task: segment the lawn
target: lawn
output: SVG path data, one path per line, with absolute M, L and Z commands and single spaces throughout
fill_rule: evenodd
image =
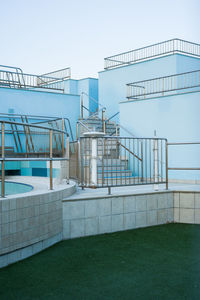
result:
M 200 225 L 172 224 L 168 224 L 159 226 L 83 238 L 64 241 L 32 257 L 0 270 L 0 300 L 49 299 L 71 299 L 75 300 L 84 299 L 118 299 L 122 300 L 131 299 L 200 299 Z

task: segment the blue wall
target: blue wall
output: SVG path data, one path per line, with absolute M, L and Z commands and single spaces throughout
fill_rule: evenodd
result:
M 132 82 L 160 77 L 174 74 L 184 72 L 200 69 L 200 60 L 192 57 L 176 54 L 172 55 L 166 56 L 142 62 L 141 62 L 127 66 L 121 67 L 114 69 L 99 72 L 99 103 L 103 104 L 107 108 L 107 112 L 108 118 L 119 110 L 119 101 L 126 101 L 127 91 L 126 84 Z
M 169 142 L 177 142 L 200 141 L 200 120 L 199 116 L 200 108 L 200 92 L 194 92 L 185 94 L 155 98 L 147 100 L 133 101 L 124 102 L 120 104 L 120 123 L 127 128 L 137 137 L 153 137 L 155 129 L 158 137 L 167 138 Z M 194 145 L 196 146 L 171 146 L 169 149 L 169 166 L 178 167 L 200 167 L 200 146 Z M 170 177 L 172 178 L 200 180 L 200 171 L 170 171 Z M 126 135 L 122 130 L 121 135 Z
M 47 116 L 64 117 L 69 118 L 72 127 L 74 138 L 76 135 L 76 122 L 80 115 L 80 96 L 76 95 L 53 93 L 48 92 L 30 91 L 18 89 L 4 88 L 0 88 L 0 95 L 1 113 L 8 113 L 12 108 L 14 113 L 19 114 L 23 114 L 40 115 Z
M 86 78 L 78 80 L 70 79 L 65 81 L 65 93 L 70 93 L 78 95 L 81 95 L 82 92 L 87 94 L 86 96 L 84 93 L 83 98 L 83 105 L 91 112 L 95 112 L 98 107 L 98 84 L 98 79 L 92 78 Z M 87 110 L 84 110 L 84 115 L 86 118 L 89 114 Z M 92 99 L 95 99 L 97 102 L 96 104 Z

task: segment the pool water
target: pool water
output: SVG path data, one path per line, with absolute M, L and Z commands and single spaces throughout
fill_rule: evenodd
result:
M 29 192 L 34 188 L 30 185 L 21 183 L 14 182 L 10 182 L 6 181 L 5 184 L 5 195 L 9 195 L 23 193 Z M 1 183 L 0 185 L 0 194 L 1 192 Z

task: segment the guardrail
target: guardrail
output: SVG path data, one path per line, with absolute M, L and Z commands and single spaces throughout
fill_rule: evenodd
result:
M 148 46 L 140 48 L 108 57 L 104 59 L 105 66 L 104 67 L 105 70 L 120 67 L 120 66 L 132 64 L 138 62 L 147 60 L 158 57 L 177 53 L 184 54 L 196 57 L 200 57 L 200 44 L 195 43 L 187 41 L 180 39 L 172 39 L 162 42 L 158 43 Z
M 173 170 L 180 171 L 200 171 L 200 166 L 198 167 L 169 167 L 168 164 L 168 155 L 169 147 L 172 146 L 183 146 L 196 145 L 200 145 L 200 142 L 180 142 L 168 143 L 167 141 L 166 148 L 166 180 L 166 189 L 168 189 L 168 175 L 169 171 L 175 171 Z
M 179 93 L 183 93 L 195 91 L 200 91 L 200 70 L 195 70 L 197 71 L 188 72 L 167 76 L 151 79 L 149 80 L 139 81 L 132 83 L 127 84 L 127 100 L 138 100 L 164 96 L 173 95 Z
M 18 88 L 27 89 L 32 89 L 30 88 L 57 90 L 62 92 L 64 91 L 63 82 L 62 80 L 58 78 L 41 75 L 36 75 L 10 71 L 8 70 L 1 70 L 0 68 L 0 87 Z
M 166 183 L 166 169 L 165 165 L 166 161 L 166 145 L 167 141 L 166 139 L 152 138 L 140 138 L 118 137 L 119 136 L 111 137 L 109 136 L 105 137 L 98 137 L 91 133 L 92 137 L 80 137 L 79 154 L 76 156 L 80 158 L 79 167 L 79 180 L 80 186 L 85 187 L 99 188 L 106 187 L 135 185 L 158 184 L 162 184 Z
M 53 190 L 53 161 L 65 161 L 69 164 L 69 139 L 68 135 L 66 131 L 52 128 L 46 126 L 16 122 L 6 121 L 0 121 L 1 127 L 0 136 L 1 134 L 0 144 L 1 142 L 0 151 L 1 173 L 1 197 L 5 197 L 5 163 L 11 161 L 50 161 L 50 189 Z M 67 182 L 69 182 L 69 165 L 66 166 L 67 172 Z M 16 147 L 20 147 L 18 153 L 15 152 Z M 22 129 L 19 132 L 19 126 Z

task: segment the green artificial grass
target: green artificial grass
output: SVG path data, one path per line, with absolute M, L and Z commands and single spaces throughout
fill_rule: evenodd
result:
M 171 224 L 96 236 L 64 241 L 30 258 L 7 267 L 0 270 L 0 300 L 49 299 L 71 299 L 75 300 L 82 299 L 118 299 L 122 300 L 131 299 L 200 299 L 200 225 Z

